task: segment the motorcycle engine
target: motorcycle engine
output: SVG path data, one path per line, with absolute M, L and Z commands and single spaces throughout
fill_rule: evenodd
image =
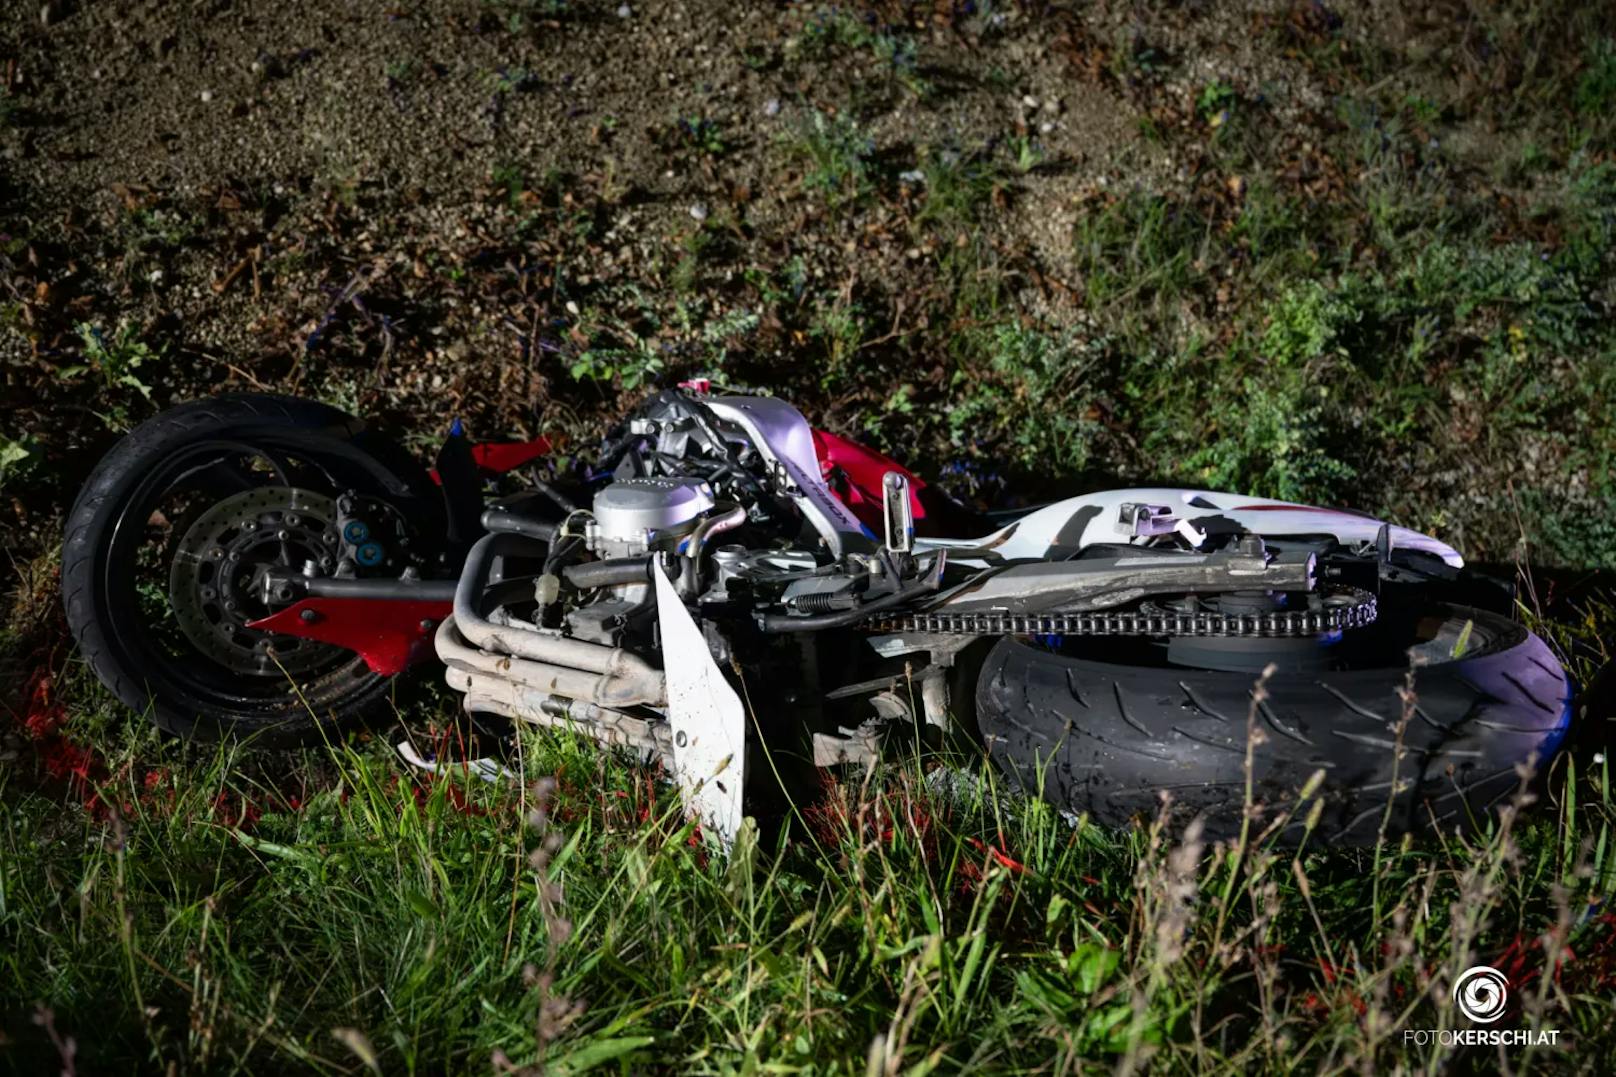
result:
M 592 505 L 593 522 L 587 530 L 589 548 L 597 557 L 608 558 L 643 556 L 662 540 L 687 534 L 714 505 L 713 491 L 705 480 L 679 477 L 641 477 L 618 480 L 595 494 Z
M 638 477 L 619 480 L 601 489 L 592 500 L 590 521 L 584 530 L 588 550 L 601 559 L 642 558 L 655 549 L 666 549 L 691 532 L 714 507 L 715 501 L 710 484 L 700 479 L 677 477 Z M 600 588 L 588 601 L 571 609 L 564 618 L 572 637 L 613 646 L 622 646 L 625 636 L 647 636 L 654 621 L 654 601 L 650 583 L 632 583 Z

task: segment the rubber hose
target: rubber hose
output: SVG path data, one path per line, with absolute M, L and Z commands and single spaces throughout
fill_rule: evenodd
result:
M 650 556 L 606 559 L 569 566 L 562 570 L 563 577 L 574 587 L 583 590 L 609 586 L 649 582 L 652 578 L 650 574 L 654 560 Z
M 928 583 L 901 590 L 841 612 L 806 616 L 794 616 L 783 614 L 764 614 L 758 617 L 759 627 L 766 632 L 791 632 L 814 631 L 847 626 L 867 618 L 871 615 L 897 606 L 934 590 L 933 586 Z
M 514 513 L 506 509 L 496 507 L 485 510 L 481 517 L 482 528 L 490 532 L 511 533 L 534 539 L 548 544 L 553 541 L 556 530 L 556 525 Z

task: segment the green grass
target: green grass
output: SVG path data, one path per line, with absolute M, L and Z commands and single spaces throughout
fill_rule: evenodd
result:
M 1560 1029 L 1563 1048 L 1519 1049 L 1513 1067 L 1608 1057 L 1616 932 L 1603 909 L 1616 887 L 1616 810 L 1608 764 L 1560 761 L 1537 803 L 1478 837 L 1393 841 L 1369 850 L 1276 846 L 1267 837 L 1283 820 L 1254 816 L 1239 840 L 1215 846 L 1147 819 L 1131 832 L 1107 831 L 1010 794 L 970 758 L 904 758 L 807 792 L 783 825 L 746 829 L 728 857 L 700 838 L 655 774 L 559 733 L 525 734 L 515 779 L 498 786 L 457 777 L 418 783 L 378 740 L 294 755 L 178 749 L 129 724 L 91 686 L 71 677 L 64 690 L 83 714 L 74 727 L 106 760 L 93 813 L 24 770 L 0 774 L 0 1059 L 37 1073 L 70 1041 L 79 1071 L 268 1072 L 487 1072 L 515 1064 L 549 1071 L 862 1073 L 1123 1069 L 1338 1072 L 1436 1067 L 1449 1051 L 1405 1047 L 1401 1030 L 1458 1024 L 1447 989 L 1459 971 L 1482 962 L 1507 968 L 1527 1026 Z M 1581 623 L 1539 626 L 1563 644 L 1596 641 L 1610 610 Z
M 858 202 L 870 194 L 874 181 L 873 161 L 874 145 L 860 129 L 856 121 L 842 113 L 831 115 L 816 109 L 810 109 L 799 116 L 793 124 L 787 145 L 792 156 L 802 164 L 802 187 L 820 194 L 832 205 Z
M 921 229 L 965 229 L 977 222 L 983 212 L 1006 187 L 1008 174 L 1012 166 L 999 161 L 991 148 L 972 152 L 946 145 L 930 148 L 922 157 L 920 171 L 923 177 L 924 199 L 913 221 Z M 1031 168 L 1030 150 L 1023 147 L 1022 157 Z
M 921 71 L 916 40 L 904 28 L 880 24 L 873 14 L 861 16 L 850 9 L 834 5 L 819 5 L 808 10 L 807 19 L 800 33 L 787 41 L 786 52 L 793 58 L 805 58 L 821 62 L 840 61 L 844 69 L 857 66 L 861 56 L 873 61 L 874 79 L 878 83 L 902 88 L 917 98 L 924 98 L 935 89 Z

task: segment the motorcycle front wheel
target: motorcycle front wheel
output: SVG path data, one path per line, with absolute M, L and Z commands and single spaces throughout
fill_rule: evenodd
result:
M 340 411 L 317 402 L 267 394 L 240 394 L 182 404 L 145 422 L 119 441 L 99 463 L 76 500 L 66 522 L 61 575 L 67 623 L 90 670 L 125 704 L 178 737 L 204 741 L 249 736 L 262 745 L 309 742 L 376 710 L 388 700 L 388 679 L 372 673 L 354 653 L 330 645 L 253 630 L 245 625 L 279 608 L 262 585 L 266 570 L 331 572 L 342 547 L 336 530 L 339 498 L 357 495 L 394 508 L 424 546 L 441 533 L 441 506 L 423 469 L 403 450 Z

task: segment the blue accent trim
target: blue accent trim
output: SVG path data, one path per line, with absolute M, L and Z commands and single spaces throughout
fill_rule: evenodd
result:
M 1543 749 L 1540 753 L 1541 760 L 1546 761 L 1556 753 L 1568 734 L 1574 718 L 1574 705 L 1577 694 L 1576 685 L 1568 674 L 1566 680 L 1567 694 L 1558 725 L 1549 734 L 1545 739 Z
M 465 433 L 462 421 L 458 416 L 452 420 L 451 428 L 449 433 L 451 437 L 463 437 Z

